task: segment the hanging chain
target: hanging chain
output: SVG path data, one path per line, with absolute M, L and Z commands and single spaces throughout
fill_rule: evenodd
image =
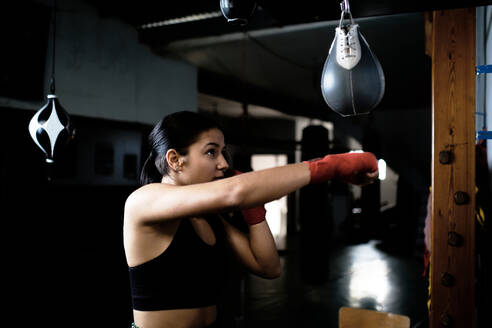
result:
M 349 0 L 344 0 L 340 3 L 341 13 L 341 18 L 339 24 L 339 28 L 342 28 L 342 24 L 345 17 L 345 15 L 349 15 L 351 25 L 355 24 L 351 13 L 350 8 Z
M 52 32 L 52 71 L 50 83 L 50 92 L 51 94 L 55 94 L 55 59 L 56 39 L 56 0 L 53 0 L 53 12 L 52 25 L 53 23 Z
M 349 13 L 350 13 L 350 5 L 348 0 L 342 0 L 344 1 L 340 3 L 340 5 L 342 12 Z

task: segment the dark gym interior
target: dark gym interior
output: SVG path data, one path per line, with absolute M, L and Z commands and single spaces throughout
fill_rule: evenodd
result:
M 259 1 L 255 12 L 247 26 L 229 25 L 221 15 L 197 21 L 153 27 L 146 24 L 202 13 L 218 13 L 220 1 L 105 1 L 83 0 L 57 1 L 56 36 L 53 40 L 53 0 L 7 1 L 0 5 L 0 33 L 3 44 L 0 54 L 0 111 L 3 118 L 1 164 L 2 243 L 6 321 L 20 326 L 107 327 L 130 327 L 132 318 L 128 271 L 124 255 L 122 230 L 124 200 L 136 187 L 141 166 L 148 150 L 145 142 L 154 122 L 169 113 L 180 110 L 202 111 L 216 118 L 224 128 L 233 166 L 250 171 L 252 154 L 286 155 L 288 163 L 315 158 L 325 154 L 364 149 L 384 159 L 396 176 L 391 191 L 383 191 L 382 181 L 356 190 L 338 182 L 303 189 L 287 197 L 286 234 L 279 250 L 284 271 L 279 279 L 267 280 L 247 274 L 232 260 L 222 310 L 231 327 L 338 327 L 338 310 L 345 306 L 402 314 L 410 318 L 412 328 L 428 327 L 428 275 L 425 269 L 424 230 L 431 177 L 432 112 L 431 107 L 431 58 L 425 53 L 424 12 L 469 7 L 485 8 L 481 22 L 490 29 L 491 1 L 352 1 L 352 13 L 385 72 L 386 88 L 383 100 L 370 115 L 343 118 L 328 108 L 319 91 L 320 74 L 341 15 L 339 1 Z M 28 132 L 29 120 L 45 104 L 54 65 L 58 98 L 70 116 L 75 132 L 67 146 L 57 151 L 54 164 L 46 164 L 44 153 L 36 146 Z M 392 203 L 385 203 L 382 194 L 391 193 Z

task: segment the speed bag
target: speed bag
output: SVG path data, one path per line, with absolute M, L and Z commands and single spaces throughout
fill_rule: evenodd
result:
M 353 24 L 345 27 L 337 27 L 335 35 L 322 71 L 321 84 L 322 95 L 325 101 L 330 108 L 342 116 L 350 116 L 370 113 L 379 103 L 383 98 L 385 87 L 385 80 L 382 68 L 378 60 L 371 50 L 365 39 L 359 31 L 358 24 Z

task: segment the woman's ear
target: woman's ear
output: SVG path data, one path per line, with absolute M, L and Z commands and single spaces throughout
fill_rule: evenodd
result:
M 166 154 L 166 160 L 168 164 L 169 167 L 174 171 L 178 171 L 181 169 L 182 161 L 180 154 L 174 149 L 169 149 Z

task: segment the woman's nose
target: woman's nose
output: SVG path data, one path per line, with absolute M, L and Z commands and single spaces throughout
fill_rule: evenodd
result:
M 229 167 L 228 163 L 223 154 L 221 153 L 219 157 L 217 165 L 217 169 L 222 170 L 228 169 Z

